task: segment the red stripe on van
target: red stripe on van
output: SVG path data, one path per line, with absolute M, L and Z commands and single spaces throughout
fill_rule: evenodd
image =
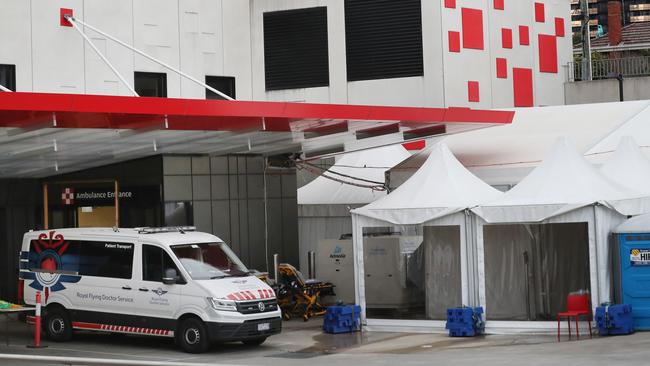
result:
M 75 328 L 88 329 L 100 330 L 102 329 L 102 325 L 100 324 L 91 323 L 79 322 L 72 322 L 72 326 Z

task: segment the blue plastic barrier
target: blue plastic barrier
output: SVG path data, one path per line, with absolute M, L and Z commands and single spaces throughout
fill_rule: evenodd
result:
M 333 306 L 327 307 L 323 325 L 323 330 L 324 332 L 333 334 L 354 332 L 360 330 L 360 316 L 361 308 L 357 305 L 341 305 L 337 306 Z
M 600 335 L 617 335 L 630 334 L 634 332 L 634 319 L 632 315 L 632 307 L 628 304 L 618 304 L 620 305 L 602 306 L 596 307 L 596 314 L 595 316 Z
M 449 336 L 456 337 L 473 337 L 484 333 L 485 328 L 485 324 L 483 320 L 483 307 L 461 307 L 459 308 L 451 308 L 447 310 L 447 317 L 446 328 L 449 332 Z

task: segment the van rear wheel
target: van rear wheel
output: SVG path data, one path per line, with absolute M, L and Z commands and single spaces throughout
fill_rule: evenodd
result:
M 178 328 L 178 333 L 176 336 L 177 342 L 184 351 L 190 353 L 202 353 L 208 350 L 209 344 L 208 334 L 204 324 L 201 320 L 194 318 L 187 318 L 181 322 Z
M 68 312 L 64 308 L 56 307 L 52 309 L 48 309 L 45 318 L 45 327 L 46 333 L 49 339 L 56 342 L 60 342 L 69 341 L 72 336 L 72 328 L 70 318 Z

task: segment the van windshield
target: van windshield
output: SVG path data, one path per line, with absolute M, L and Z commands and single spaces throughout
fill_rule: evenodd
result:
M 216 243 L 202 243 L 177 245 L 171 246 L 172 251 L 177 257 L 184 268 L 194 280 L 218 279 L 219 278 L 245 276 L 249 274 L 248 270 L 245 266 L 226 244 L 222 242 Z

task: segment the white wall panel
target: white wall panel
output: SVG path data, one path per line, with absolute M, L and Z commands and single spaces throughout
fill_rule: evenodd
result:
M 491 31 L 489 27 L 489 20 L 487 16 L 488 4 L 492 5 L 492 1 L 482 0 L 478 1 L 472 0 L 458 0 L 455 8 L 445 8 L 442 1 L 440 1 L 442 13 L 443 47 L 441 51 L 444 56 L 444 82 L 445 106 L 465 106 L 475 108 L 490 108 L 492 104 L 491 81 L 491 66 L 490 43 Z M 483 14 L 483 49 L 463 48 L 462 8 L 468 8 L 481 10 Z M 449 52 L 449 43 L 448 34 L 449 30 L 461 33 L 460 52 Z M 468 81 L 477 81 L 479 85 L 479 102 L 468 102 Z
M 29 91 L 32 89 L 31 40 L 31 1 L 19 0 L 4 0 L 0 6 L 0 31 L 0 64 L 11 64 L 16 65 L 16 87 L 17 91 Z
M 129 44 L 133 44 L 133 0 L 115 0 L 108 2 L 101 0 L 85 0 L 84 5 L 84 17 L 78 16 L 78 18 L 120 40 Z M 90 94 L 119 95 L 133 95 L 128 89 L 92 49 L 86 42 L 85 49 L 85 69 L 86 93 Z M 133 85 L 134 56 L 132 51 L 87 28 L 86 32 L 93 42 L 132 87 Z
M 134 0 L 133 5 L 133 23 L 135 47 L 172 66 L 178 68 L 180 63 L 179 36 L 179 0 Z M 167 97 L 177 98 L 181 96 L 180 83 L 180 76 L 153 62 L 139 55 L 135 55 L 135 71 L 158 72 L 167 73 Z
M 201 0 L 180 1 L 179 25 L 180 39 L 180 56 L 181 70 L 199 80 L 203 82 L 206 75 L 223 76 L 223 53 L 222 0 L 211 1 Z M 181 83 L 181 93 L 184 97 L 195 98 L 205 98 L 205 88 L 183 77 Z
M 422 1 L 422 28 L 424 79 L 424 97 L 421 106 L 434 107 L 439 107 L 444 105 L 444 88 L 440 87 L 444 84 L 444 64 L 442 48 L 443 48 L 445 34 L 440 26 L 442 19 L 441 2 L 437 1 Z
M 255 75 L 252 70 L 251 26 L 250 17 L 251 10 L 249 1 L 242 1 L 222 0 L 223 8 L 222 24 L 223 32 L 223 59 L 224 75 L 229 76 L 234 76 L 236 79 L 236 99 L 249 100 L 253 99 L 253 89 L 252 80 Z
M 565 37 L 556 37 L 557 43 L 558 69 L 558 74 L 539 72 L 539 59 L 536 52 L 535 84 L 537 93 L 535 103 L 540 106 L 564 104 L 564 93 L 558 90 L 564 88 L 563 84 L 567 80 L 566 71 L 566 65 L 573 59 L 572 44 L 572 37 L 570 21 L 567 15 L 570 13 L 570 2 L 562 0 L 545 0 L 546 21 L 542 23 L 535 22 L 535 34 L 555 34 L 555 28 L 554 17 L 561 17 L 565 18 L 564 24 L 565 28 Z M 537 51 L 537 35 L 533 38 L 531 32 L 531 46 L 534 42 Z
M 16 64 L 18 90 L 46 92 L 129 95 L 128 90 L 74 30 L 59 25 L 59 8 L 73 8 L 75 16 L 203 81 L 206 75 L 235 76 L 237 99 L 331 103 L 371 104 L 409 106 L 466 106 L 476 108 L 492 108 L 511 107 L 514 102 L 512 69 L 516 67 L 533 69 L 534 105 L 564 104 L 565 66 L 572 58 L 569 4 L 564 0 L 535 0 L 545 4 L 546 22 L 540 23 L 534 19 L 534 0 L 505 0 L 505 10 L 495 10 L 493 0 L 457 0 L 455 9 L 444 8 L 444 0 L 422 0 L 422 31 L 424 76 L 403 78 L 347 82 L 344 0 L 98 0 L 3 0 L 0 7 L 0 63 Z M 264 63 L 263 14 L 267 12 L 312 7 L 327 6 L 328 28 L 329 86 L 323 87 L 269 91 L 265 90 Z M 168 97 L 205 98 L 203 88 L 95 33 L 87 31 L 95 44 L 131 84 L 134 71 L 166 72 Z M 557 37 L 558 57 L 558 73 L 539 73 L 538 34 L 555 34 L 555 17 L 565 18 L 565 37 Z M 464 6 L 483 11 L 484 50 L 462 48 L 461 10 Z M 449 30 L 461 32 L 461 53 L 449 53 L 448 34 Z M 468 102 L 468 81 L 479 81 L 480 103 Z M 501 42 L 501 30 L 504 26 L 513 30 L 513 49 L 503 49 Z M 530 26 L 530 46 L 519 46 L 518 25 Z M 507 58 L 507 78 L 496 78 L 496 58 Z
M 521 25 L 529 27 L 529 38 L 533 37 L 531 25 L 534 21 L 534 14 L 532 2 L 522 1 L 505 1 L 505 10 L 496 10 L 491 7 L 489 14 L 489 23 L 492 30 L 490 40 L 491 55 L 490 68 L 492 81 L 491 90 L 493 97 L 493 108 L 512 107 L 514 102 L 513 77 L 513 68 L 533 68 L 536 52 L 533 44 L 525 45 L 520 45 L 519 29 Z M 505 58 L 507 62 L 507 78 L 497 78 L 496 65 L 496 58 Z M 502 28 L 512 29 L 512 49 L 504 48 L 502 41 Z M 535 91 L 533 87 L 533 97 Z
M 376 80 L 355 81 L 348 83 L 348 102 L 351 104 L 374 105 L 405 106 L 423 106 L 427 105 L 426 96 L 426 83 L 424 77 L 410 77 L 406 78 L 400 78 Z
M 83 2 L 79 0 L 63 0 L 59 1 L 37 0 L 32 0 L 32 37 L 33 59 L 33 87 L 35 91 L 61 93 L 85 93 L 84 68 L 84 52 L 85 46 L 83 38 L 71 27 L 60 27 L 60 8 L 68 8 L 73 9 L 74 15 L 83 19 Z M 2 37 L 13 37 L 11 33 Z

